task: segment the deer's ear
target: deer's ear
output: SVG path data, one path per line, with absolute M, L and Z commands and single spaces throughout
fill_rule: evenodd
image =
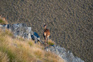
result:
M 44 27 L 48 25 L 44 24 Z
M 45 27 L 45 23 L 44 22 L 43 27 Z

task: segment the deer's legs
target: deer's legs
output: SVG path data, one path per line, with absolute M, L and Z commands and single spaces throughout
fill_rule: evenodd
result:
M 47 37 L 45 37 L 45 44 L 47 41 Z
M 47 38 L 47 42 L 48 44 L 49 37 L 48 35 Z

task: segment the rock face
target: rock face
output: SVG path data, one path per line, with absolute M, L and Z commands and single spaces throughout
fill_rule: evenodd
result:
M 55 47 L 50 46 L 52 47 L 46 48 L 46 51 L 50 51 L 58 55 L 62 58 L 67 62 L 85 62 L 79 58 L 74 56 L 72 52 L 68 51 L 66 51 L 66 49 L 59 46 L 53 46 Z
M 13 32 L 14 36 L 17 37 L 21 37 L 25 39 L 25 38 L 28 39 L 32 39 L 31 35 L 32 37 L 33 35 L 33 41 L 34 39 L 36 43 L 39 39 L 40 42 L 40 38 L 38 34 L 37 33 L 32 31 L 31 27 L 27 27 L 27 25 L 23 23 L 19 23 L 21 24 L 10 24 L 0 25 L 1 28 L 4 29 L 6 28 Z M 36 34 L 37 34 L 37 35 L 36 35 Z M 38 35 L 38 37 L 37 36 Z

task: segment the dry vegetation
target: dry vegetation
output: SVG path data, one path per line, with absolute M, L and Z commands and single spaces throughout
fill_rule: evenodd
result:
M 48 45 L 51 45 L 52 46 L 56 44 L 54 41 L 50 40 L 48 40 Z
M 53 53 L 44 51 L 44 50 L 43 46 L 37 45 L 39 44 L 34 44 L 34 41 L 30 40 L 26 40 L 20 39 L 17 38 L 17 39 L 13 37 L 12 33 L 10 31 L 6 30 L 5 30 L 3 33 L 1 29 L 0 32 L 0 62 L 64 62 L 61 58 L 54 54 Z
M 74 54 L 82 59 L 86 62 L 93 62 L 93 0 L 7 0 L 0 0 L 0 15 L 7 18 L 10 24 L 11 23 L 25 23 L 29 26 L 31 26 L 33 31 L 37 32 L 40 36 L 42 38 L 43 38 L 42 33 L 43 35 L 43 27 L 42 29 L 43 23 L 49 24 L 48 25 L 49 30 L 50 28 L 51 34 L 51 39 L 53 40 L 59 45 L 67 49 L 67 50 L 71 50 Z

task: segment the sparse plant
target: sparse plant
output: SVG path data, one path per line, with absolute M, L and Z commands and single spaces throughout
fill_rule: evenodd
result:
M 33 42 L 31 41 L 30 41 L 27 43 L 31 46 L 33 46 Z
M 48 40 L 48 45 L 52 45 L 51 46 L 55 45 L 55 41 L 54 43 L 52 40 Z

